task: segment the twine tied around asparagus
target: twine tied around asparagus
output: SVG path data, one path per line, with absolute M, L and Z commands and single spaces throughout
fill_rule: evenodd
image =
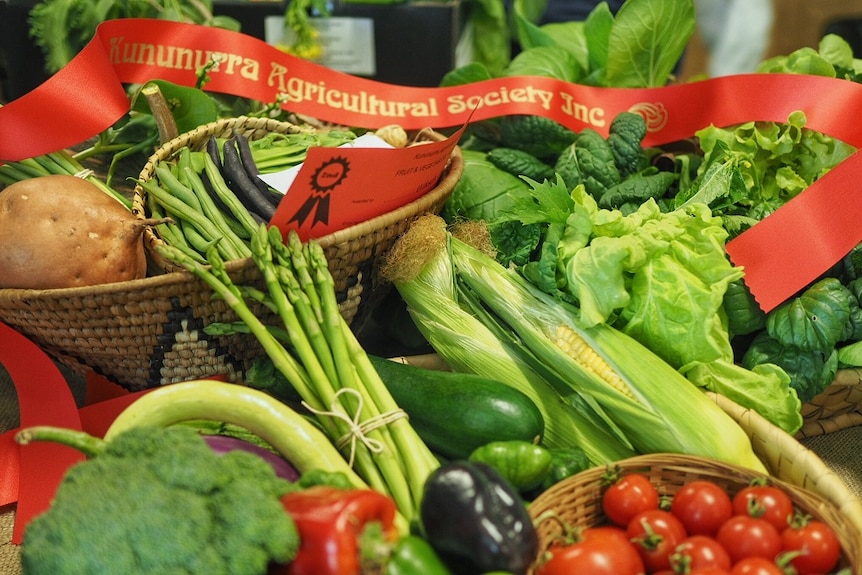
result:
M 315 415 L 332 417 L 346 422 L 349 430 L 335 442 L 335 446 L 340 450 L 348 445 L 350 446 L 348 463 L 352 468 L 357 447 L 360 442 L 372 453 L 381 453 L 385 448 L 385 444 L 381 441 L 367 436 L 371 431 L 388 424 L 401 418 L 407 417 L 407 413 L 402 409 L 397 409 L 368 418 L 364 421 L 360 421 L 361 415 L 364 405 L 364 400 L 361 393 L 357 389 L 345 387 L 338 390 L 335 394 L 328 410 L 319 410 L 312 407 L 303 401 L 302 405 Z M 351 417 L 339 401 L 340 395 L 349 394 L 355 396 L 357 402 L 355 413 Z

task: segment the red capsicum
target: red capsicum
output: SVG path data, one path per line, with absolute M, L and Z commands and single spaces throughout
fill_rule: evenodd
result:
M 326 486 L 315 486 L 286 494 L 281 499 L 284 508 L 293 518 L 300 536 L 300 547 L 296 557 L 283 571 L 286 575 L 358 575 L 362 573 L 363 550 L 380 543 L 391 544 L 398 539 L 399 534 L 395 524 L 396 506 L 393 500 L 382 493 L 369 489 L 343 489 Z

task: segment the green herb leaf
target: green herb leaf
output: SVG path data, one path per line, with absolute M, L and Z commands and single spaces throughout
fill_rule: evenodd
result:
M 607 85 L 618 87 L 656 87 L 665 85 L 670 77 L 695 30 L 695 14 L 692 0 L 658 0 L 650 2 L 628 0 L 617 13 L 609 38 L 606 74 Z

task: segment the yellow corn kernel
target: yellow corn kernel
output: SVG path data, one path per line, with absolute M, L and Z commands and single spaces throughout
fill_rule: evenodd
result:
M 558 325 L 554 335 L 554 344 L 568 356 L 612 387 L 631 399 L 636 399 L 628 386 L 620 376 L 588 343 L 584 338 L 569 326 L 565 325 Z

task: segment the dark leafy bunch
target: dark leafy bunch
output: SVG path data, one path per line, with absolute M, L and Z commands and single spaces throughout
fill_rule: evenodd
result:
M 528 115 L 507 116 L 485 123 L 466 145 L 467 168 L 444 211 L 444 217 L 451 221 L 458 217 L 484 220 L 489 223 L 493 240 L 501 263 L 523 265 L 540 258 L 542 250 L 555 250 L 557 238 L 572 210 L 572 203 L 567 198 L 568 192 L 581 184 L 597 201 L 600 207 L 630 213 L 649 198 L 660 200 L 670 209 L 670 198 L 676 192 L 679 173 L 677 166 L 653 161 L 658 151 L 641 147 L 647 126 L 641 115 L 623 111 L 612 120 L 607 138 L 590 128 L 575 132 L 548 118 Z
M 730 333 L 738 339 L 742 365 L 753 370 L 758 365 L 770 363 L 780 366 L 790 377 L 790 382 L 802 402 L 809 401 L 833 381 L 840 366 L 856 361 L 849 358 L 842 362 L 842 349 L 862 340 L 862 311 L 859 298 L 862 293 L 862 277 L 850 277 L 853 272 L 847 267 L 840 273 L 822 278 L 811 285 L 798 295 L 769 313 L 764 315 L 742 282 L 734 283 L 725 295 L 724 308 L 728 316 Z

